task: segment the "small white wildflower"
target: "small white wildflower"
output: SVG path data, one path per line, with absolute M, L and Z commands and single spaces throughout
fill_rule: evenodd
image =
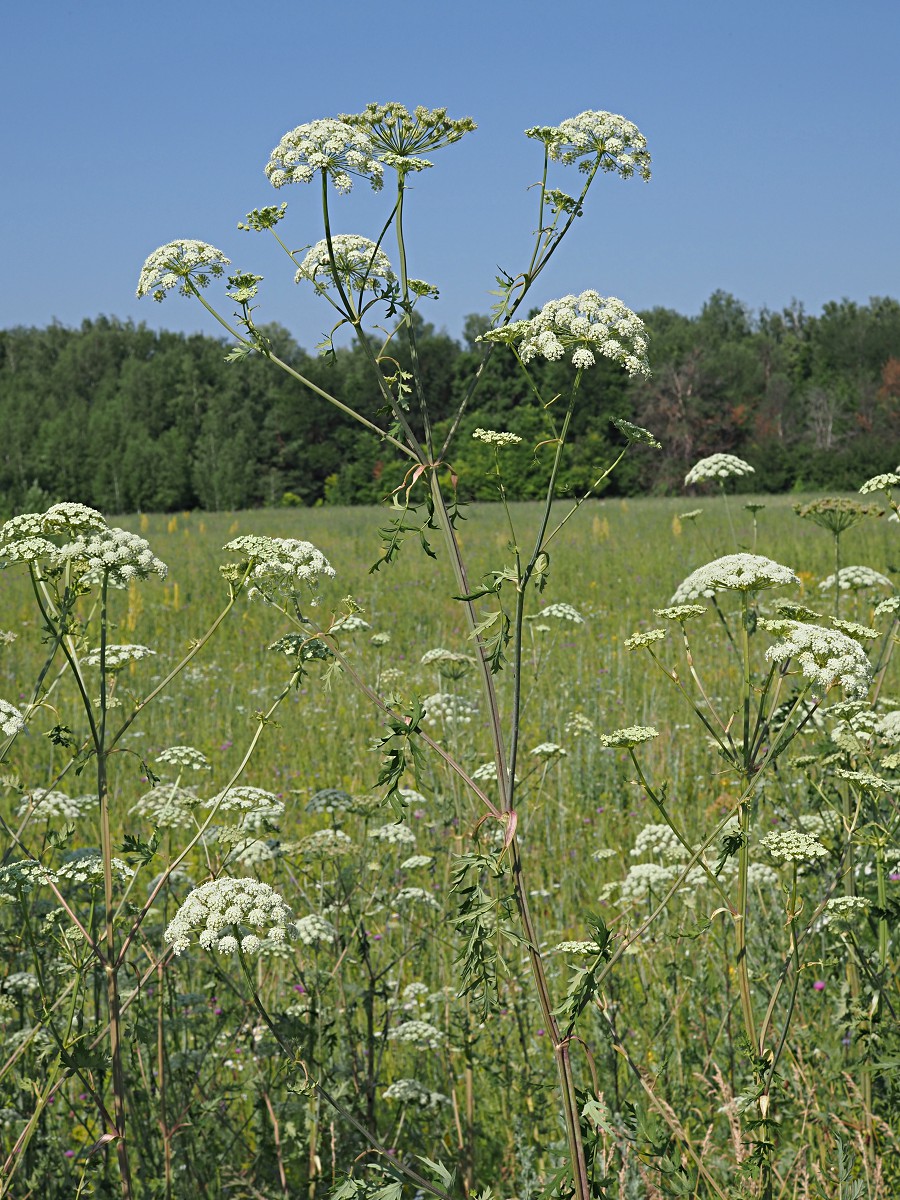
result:
M 6 737 L 11 737 L 22 731 L 25 727 L 25 719 L 19 710 L 6 700 L 0 699 L 0 730 Z
M 436 647 L 424 653 L 420 660 L 421 665 L 430 665 L 434 663 L 446 664 L 451 667 L 474 665 L 476 661 L 473 656 L 449 650 L 442 647 Z
M 514 433 L 506 432 L 501 432 L 478 427 L 472 435 L 474 439 L 500 447 L 518 444 L 522 442 L 522 438 Z
M 434 860 L 432 855 L 413 855 L 400 864 L 401 869 L 408 870 L 430 866 Z
M 568 751 L 555 743 L 545 742 L 538 745 L 529 751 L 530 755 L 546 760 L 568 756 Z
M 363 631 L 371 629 L 370 623 L 356 613 L 345 615 L 337 618 L 330 628 L 328 632 L 332 633 L 343 632 L 354 632 Z
M 594 731 L 593 723 L 581 712 L 575 711 L 569 715 L 564 726 L 564 731 L 568 734 L 575 738 L 592 734 Z
M 205 242 L 187 239 L 168 243 L 151 253 L 146 260 L 140 274 L 137 290 L 138 298 L 150 293 L 155 301 L 160 302 L 165 298 L 166 292 L 176 288 L 185 296 L 192 294 L 189 282 L 198 288 L 205 288 L 210 281 L 210 277 L 220 277 L 224 272 L 224 266 L 230 264 L 230 260 L 219 250 Z
M 640 318 L 615 297 L 602 298 L 596 291 L 588 290 L 577 296 L 573 294 L 548 302 L 534 318 L 512 322 L 498 329 L 486 331 L 479 340 L 497 342 L 518 347 L 519 358 L 526 364 L 538 355 L 551 360 L 561 359 L 569 350 L 573 352 L 572 361 L 580 370 L 593 365 L 597 354 L 621 364 L 630 375 L 649 374 L 646 330 Z
M 99 853 L 86 849 L 74 852 L 68 856 L 67 861 L 55 872 L 57 880 L 88 884 L 92 887 L 103 887 L 104 869 L 102 857 Z M 112 873 L 123 883 L 134 876 L 134 870 L 121 859 L 114 857 L 111 861 Z
M 177 745 L 165 749 L 159 752 L 156 757 L 156 761 L 165 763 L 176 767 L 181 771 L 186 769 L 195 770 L 211 770 L 211 765 L 203 753 L 191 746 Z
M 305 807 L 307 813 L 340 813 L 346 811 L 353 803 L 352 797 L 346 791 L 336 788 L 325 788 L 318 791 L 310 798 Z
M 478 782 L 497 780 L 497 770 L 496 763 L 492 761 L 481 764 L 472 771 L 472 779 Z
M 747 875 L 749 885 L 768 891 L 780 886 L 780 879 L 777 872 L 767 864 L 751 862 L 748 866 Z
M 644 181 L 650 180 L 650 156 L 646 148 L 646 140 L 636 125 L 619 114 L 595 110 L 587 110 L 574 117 L 566 119 L 557 126 L 538 126 L 525 130 L 527 137 L 544 142 L 549 159 L 565 165 L 577 163 L 580 171 L 589 172 L 597 162 L 602 171 L 616 173 L 623 178 L 630 178 L 636 171 Z
M 553 948 L 555 952 L 573 954 L 583 956 L 588 956 L 600 954 L 602 952 L 600 947 L 594 942 L 590 941 L 564 941 L 559 943 Z
M 337 931 L 332 924 L 317 914 L 312 914 L 298 919 L 295 923 L 296 936 L 305 944 L 311 946 L 321 942 L 332 944 L 337 940 Z
M 863 649 L 858 642 L 837 630 L 794 621 L 764 620 L 762 625 L 783 640 L 768 648 L 765 655 L 768 660 L 778 662 L 795 659 L 804 675 L 825 690 L 839 683 L 849 696 L 865 696 L 872 679 L 872 667 Z
M 384 842 L 389 845 L 415 845 L 415 835 L 408 827 L 398 823 L 392 823 L 368 830 L 368 837 Z
M 585 620 L 581 613 L 570 604 L 562 602 L 557 602 L 547 605 L 536 614 L 531 614 L 526 618 L 530 620 L 543 619 L 552 619 L 570 622 L 574 624 L 583 624 Z
M 677 588 L 671 599 L 671 605 L 680 605 L 702 597 L 712 597 L 720 590 L 734 590 L 751 592 L 800 582 L 792 570 L 765 557 L 746 553 L 738 553 L 721 557 L 695 570 Z
M 631 650 L 650 646 L 653 642 L 664 640 L 667 635 L 666 630 L 657 628 L 653 628 L 646 631 L 635 633 L 625 640 L 624 645 L 626 649 Z
M 339 119 L 325 118 L 303 124 L 286 133 L 271 153 L 264 173 L 275 188 L 294 183 L 310 183 L 319 170 L 328 175 L 339 193 L 346 194 L 352 189 L 352 175 L 369 178 L 373 190 L 380 190 L 383 182 L 383 166 L 375 156 L 371 137 L 365 131 Z
M 900 474 L 894 472 L 890 472 L 874 476 L 867 480 L 859 489 L 859 494 L 867 494 L 879 491 L 887 491 L 900 485 Z
M 164 933 L 165 939 L 179 955 L 190 946 L 192 933 L 197 933 L 199 944 L 206 949 L 214 949 L 222 953 L 233 953 L 238 947 L 231 930 L 242 927 L 267 928 L 268 936 L 276 941 L 284 941 L 286 936 L 295 934 L 291 910 L 271 886 L 256 879 L 236 879 L 224 877 L 206 883 L 190 892 Z
M 435 693 L 426 697 L 422 701 L 422 705 L 425 711 L 426 724 L 433 726 L 439 721 L 443 721 L 446 725 L 466 725 L 471 724 L 473 717 L 477 715 L 478 709 L 475 703 L 454 694 L 446 693 Z
M 0 981 L 0 991 L 6 994 L 30 995 L 39 989 L 39 981 L 36 975 L 28 971 L 18 971 L 11 973 Z
M 424 889 L 413 887 L 408 887 L 399 890 L 395 897 L 394 902 L 398 907 L 409 904 L 419 903 L 435 909 L 439 909 L 439 905 L 431 893 Z
M 826 903 L 826 923 L 833 923 L 839 925 L 851 925 L 859 918 L 864 917 L 871 905 L 870 900 L 859 896 L 843 895 L 830 898 Z
M 26 795 L 18 807 L 16 815 L 21 818 L 27 815 L 49 822 L 55 820 L 67 822 L 75 822 L 90 809 L 98 804 L 98 797 L 91 795 L 72 798 L 60 791 L 36 788 Z
M 321 861 L 341 857 L 351 851 L 354 845 L 352 840 L 343 830 L 327 828 L 316 831 L 297 842 L 296 853 L 302 858 L 312 861 Z
M 334 256 L 333 266 L 327 240 L 319 241 L 306 255 L 295 275 L 295 282 L 306 280 L 314 284 L 319 292 L 332 288 L 337 281 L 346 291 L 366 291 L 383 292 L 397 281 L 386 253 L 370 240 L 360 235 L 340 234 L 332 238 L 331 246 Z
M 107 670 L 114 670 L 134 661 L 138 661 L 155 655 L 156 652 L 141 644 L 108 644 L 105 649 L 105 664 Z M 99 666 L 101 662 L 101 654 L 99 649 L 87 653 L 82 661 L 89 666 Z
M 592 852 L 591 856 L 595 861 L 600 862 L 605 861 L 616 856 L 617 851 L 608 847 L 603 848 L 600 848 Z
M 703 615 L 707 610 L 705 606 L 693 604 L 681 604 L 670 607 L 666 607 L 654 610 L 656 616 L 662 619 L 676 621 L 682 624 L 689 619 Z
M 810 862 L 828 855 L 827 849 L 814 837 L 798 830 L 772 831 L 762 838 L 760 843 L 778 862 Z
M 651 740 L 659 736 L 658 731 L 652 727 L 631 726 L 616 730 L 611 733 L 599 735 L 599 742 L 606 747 L 632 747 Z
M 450 1099 L 441 1093 L 432 1091 L 413 1079 L 400 1079 L 388 1086 L 382 1093 L 382 1098 L 389 1101 L 397 1101 L 402 1103 L 415 1104 L 422 1108 L 436 1108 L 440 1105 L 450 1103 Z
M 724 453 L 717 453 L 700 460 L 690 469 L 685 478 L 685 485 L 687 486 L 713 479 L 723 479 L 734 476 L 744 476 L 754 472 L 755 468 L 743 460 L 733 455 Z
M 440 1046 L 445 1039 L 444 1033 L 428 1022 L 417 1020 L 410 1020 L 390 1028 L 387 1035 L 388 1040 L 414 1045 L 421 1049 L 434 1049 Z
M 188 828 L 194 825 L 192 809 L 200 802 L 193 788 L 183 788 L 167 782 L 153 788 L 138 799 L 129 811 L 133 814 L 143 818 L 160 829 Z
M 0 566 L 5 567 L 16 562 L 44 562 L 50 566 L 56 565 L 59 559 L 59 548 L 45 538 L 36 536 L 31 536 L 0 544 Z
M 838 587 L 841 591 L 858 591 L 873 587 L 884 587 L 893 591 L 893 584 L 888 578 L 869 567 L 861 565 L 851 565 L 840 569 L 837 579 Z M 831 591 L 835 585 L 835 575 L 831 574 L 819 584 L 820 591 Z
M 126 589 L 132 580 L 143 580 L 153 573 L 164 579 L 169 569 L 152 552 L 146 540 L 138 535 L 120 528 L 104 528 L 95 532 L 84 534 L 59 549 L 59 562 L 71 562 L 81 569 L 83 583 L 100 583 L 105 577 L 111 587 Z
M 248 569 L 250 581 L 255 585 L 253 594 L 258 594 L 267 600 L 272 592 L 293 593 L 300 582 L 312 587 L 320 576 L 333 577 L 335 572 L 323 554 L 307 541 L 250 535 L 243 535 L 228 542 L 223 549 L 240 553 L 241 561 L 237 568 L 240 573 Z M 231 574 L 236 569 L 233 565 L 225 570 Z
M 673 866 L 663 866 L 657 863 L 642 863 L 631 866 L 625 878 L 620 885 L 620 896 L 623 901 L 635 901 L 646 900 L 648 893 L 652 893 L 658 897 L 668 889 L 678 872 L 678 868 Z
M 874 791 L 896 791 L 896 784 L 870 772 L 857 771 L 838 768 L 837 773 L 839 777 L 858 783 L 864 788 Z
M 643 828 L 638 834 L 631 852 L 631 856 L 636 857 L 647 854 L 673 862 L 682 857 L 684 852 L 684 848 L 671 828 L 664 824 L 651 824 Z
M 900 595 L 894 595 L 883 600 L 877 605 L 874 611 L 876 616 L 894 614 L 900 609 Z
M 7 897 L 16 897 L 22 894 L 32 891 L 34 887 L 44 883 L 51 877 L 51 873 L 37 861 L 27 859 L 10 862 L 0 868 L 0 896 Z
M 217 813 L 236 812 L 241 813 L 240 828 L 258 829 L 267 821 L 275 821 L 283 815 L 285 808 L 284 802 L 273 793 L 264 789 L 242 785 L 217 794 L 203 803 L 206 808 L 215 808 Z

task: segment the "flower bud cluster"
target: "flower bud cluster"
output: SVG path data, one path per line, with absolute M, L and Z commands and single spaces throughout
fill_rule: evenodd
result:
M 197 933 L 200 946 L 226 954 L 235 953 L 239 945 L 235 932 L 247 927 L 266 930 L 266 936 L 276 943 L 298 935 L 290 909 L 270 885 L 253 878 L 222 878 L 204 883 L 190 893 L 165 931 L 165 939 L 179 955 L 190 947 L 192 934 Z M 243 934 L 240 945 L 244 953 L 259 950 L 260 938 L 253 934 Z

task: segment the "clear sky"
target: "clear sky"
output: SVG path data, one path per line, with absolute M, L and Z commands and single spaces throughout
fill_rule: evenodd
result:
M 262 173 L 270 151 L 285 131 L 308 120 L 361 109 L 369 100 L 448 106 L 451 116 L 471 115 L 479 130 L 434 156 L 435 169 L 415 177 L 410 206 L 410 273 L 440 286 L 441 300 L 423 305 L 423 316 L 457 336 L 466 313 L 487 311 L 497 266 L 514 273 L 524 267 L 535 217 L 531 185 L 540 175 L 540 146 L 522 136 L 526 126 L 555 123 L 589 108 L 622 113 L 642 129 L 653 157 L 653 181 L 600 176 L 583 218 L 534 293 L 535 304 L 585 287 L 618 297 L 635 310 L 661 305 L 694 315 L 714 289 L 726 289 L 753 308 L 780 309 L 796 298 L 814 313 L 828 300 L 900 294 L 900 4 L 895 0 L 581 0 L 540 4 L 527 0 L 347 0 L 329 4 L 303 0 L 154 0 L 131 2 L 44 0 L 4 5 L 0 30 L 2 257 L 0 327 L 79 322 L 102 313 L 172 329 L 218 331 L 197 303 L 171 295 L 161 305 L 134 297 L 138 273 L 147 253 L 173 238 L 198 238 L 216 245 L 239 267 L 265 275 L 258 320 L 278 320 L 311 348 L 329 322 L 320 302 L 291 281 L 289 265 L 260 234 L 237 233 L 236 224 L 249 209 L 288 200 L 287 239 L 297 248 L 322 237 L 316 189 L 297 185 L 274 192 Z M 386 201 L 359 181 L 349 197 L 334 199 L 334 231 L 372 234 Z M 558 169 L 557 186 L 575 192 L 574 168 Z

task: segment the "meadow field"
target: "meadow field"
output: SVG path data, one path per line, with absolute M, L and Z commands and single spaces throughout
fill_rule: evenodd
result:
M 384 509 L 286 509 L 110 518 L 145 539 L 169 573 L 109 593 L 109 642 L 150 648 L 112 672 L 103 708 L 110 730 L 127 723 L 108 760 L 116 913 L 126 922 L 152 899 L 119 966 L 121 1087 L 111 1077 L 106 981 L 55 890 L 13 882 L 8 864 L 39 859 L 85 929 L 103 940 L 101 884 L 77 870 L 103 842 L 76 685 L 57 659 L 2 767 L 5 854 L 0 913 L 0 1111 L 4 1167 L 0 1195 L 48 1200 L 122 1195 L 116 1145 L 104 1113 L 114 1092 L 127 1120 L 134 1196 L 257 1198 L 425 1194 L 393 1165 L 402 1162 L 451 1197 L 564 1195 L 565 1139 L 547 1035 L 529 981 L 528 953 L 512 917 L 503 835 L 463 776 L 491 792 L 492 748 L 462 607 L 438 536 L 430 559 L 410 533 L 396 561 L 374 570 Z M 742 786 L 697 713 L 739 713 L 741 655 L 714 606 L 690 624 L 657 617 L 685 576 L 719 556 L 745 551 L 791 567 L 800 583 L 760 593 L 753 627 L 754 696 L 776 679 L 785 705 L 796 681 L 763 656 L 773 639 L 756 626 L 780 596 L 826 616 L 835 612 L 832 536 L 792 510 L 791 496 L 587 501 L 554 542 L 543 591 L 530 591 L 524 624 L 517 831 L 531 909 L 561 1021 L 569 1031 L 596 1195 L 632 1200 L 671 1196 L 865 1200 L 900 1195 L 900 990 L 896 979 L 900 852 L 891 715 L 900 707 L 891 615 L 874 614 L 900 569 L 897 523 L 866 518 L 841 536 L 841 565 L 865 564 L 886 580 L 840 593 L 840 619 L 879 630 L 865 645 L 879 671 L 869 702 L 813 713 L 755 791 L 744 944 L 751 997 L 742 997 L 729 904 L 738 886 L 733 835 Z M 340 659 L 312 660 L 279 702 L 298 658 L 270 647 L 291 630 L 273 606 L 241 596 L 211 638 L 131 724 L 131 712 L 188 653 L 226 606 L 225 543 L 249 535 L 310 540 L 335 568 L 306 615 L 332 638 Z M 301 924 L 296 941 L 269 939 L 258 956 L 174 949 L 165 934 L 190 889 L 226 875 L 270 883 Z M 23 711 L 33 702 L 48 643 L 26 573 L 5 569 L 0 582 L 2 697 Z M 429 744 L 401 775 L 402 811 L 384 805 L 377 779 L 394 741 L 372 694 L 397 713 L 423 700 L 422 730 L 464 769 L 455 772 Z M 507 563 L 511 535 L 500 505 L 467 508 L 457 530 L 473 581 Z M 762 836 L 794 829 L 816 838 L 823 854 L 803 863 L 766 854 Z M 519 503 L 509 510 L 521 544 L 532 542 L 541 507 Z M 745 1002 L 768 1037 L 764 1055 L 747 1045 L 739 1015 Z M 633 727 L 658 731 L 651 741 L 604 745 L 601 736 Z M 514 681 L 508 668 L 496 675 L 502 713 Z M 158 888 L 154 884 L 194 838 L 190 851 Z M 772 1165 L 761 1193 L 759 1157 Z

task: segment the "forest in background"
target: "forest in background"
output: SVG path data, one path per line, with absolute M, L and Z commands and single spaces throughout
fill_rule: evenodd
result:
M 101 316 L 74 329 L 58 325 L 0 330 L 0 516 L 39 509 L 59 500 L 77 500 L 107 512 L 240 509 L 283 504 L 365 504 L 377 502 L 403 481 L 406 462 L 341 413 L 261 358 L 226 363 L 227 341 L 207 336 L 165 332 Z M 729 293 L 715 292 L 695 318 L 660 307 L 641 313 L 649 331 L 652 379 L 632 378 L 605 360 L 585 373 L 561 483 L 572 494 L 591 486 L 622 444 L 610 417 L 624 417 L 653 431 L 664 448 L 628 459 L 608 482 L 606 495 L 667 494 L 683 490 L 684 472 L 701 457 L 717 452 L 735 453 L 754 465 L 756 474 L 738 482 L 747 491 L 855 490 L 866 477 L 896 469 L 900 455 L 900 302 L 891 298 L 830 302 L 815 316 L 801 307 L 754 313 Z M 471 437 L 477 426 L 519 433 L 524 443 L 504 451 L 504 482 L 511 499 L 529 499 L 543 494 L 552 456 L 549 446 L 533 448 L 555 435 L 553 398 L 572 383 L 568 362 L 531 363 L 543 396 L 534 396 L 511 353 L 494 351 L 447 455 L 463 499 L 496 499 L 492 449 Z M 485 351 L 477 339 L 489 318 L 472 314 L 459 341 L 418 319 L 417 341 L 422 371 L 440 440 Z M 264 326 L 276 354 L 345 403 L 381 422 L 362 351 L 342 348 L 324 359 L 301 348 L 285 328 Z M 404 350 L 390 350 L 404 367 Z

